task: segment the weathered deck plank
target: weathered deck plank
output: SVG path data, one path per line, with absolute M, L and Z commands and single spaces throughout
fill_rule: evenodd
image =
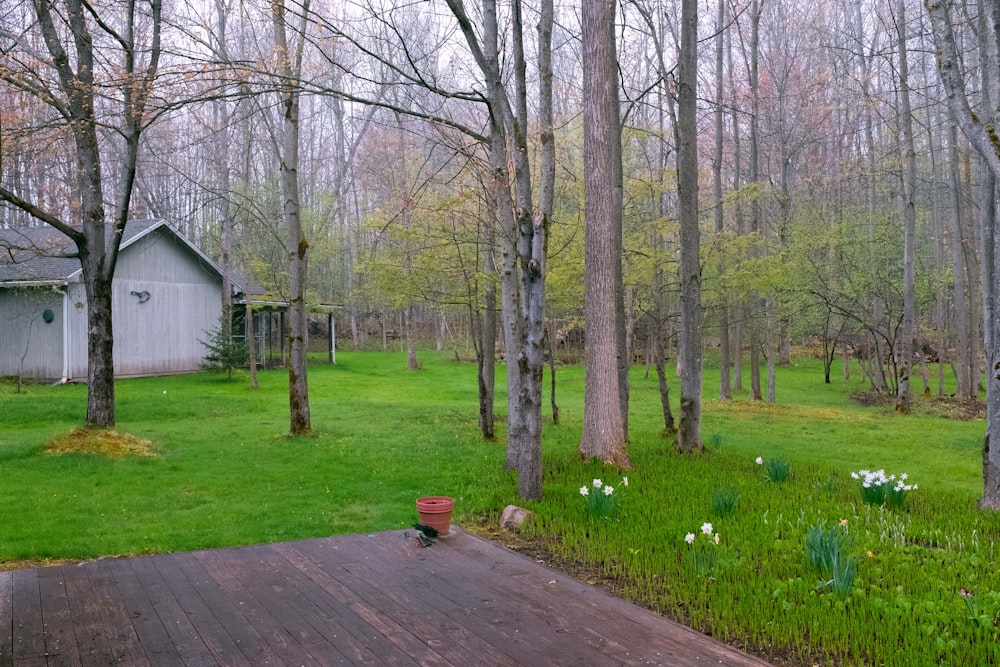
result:
M 639 665 L 762 667 L 767 664 L 460 530 L 425 549 L 399 531 L 228 549 L 103 561 L 0 573 L 0 667 L 39 665 L 95 666 L 108 664 L 153 665 L 397 665 L 402 666 Z
M 37 571 L 42 615 L 44 622 L 44 639 L 48 664 L 78 667 L 82 664 L 76 644 L 73 615 L 61 572 L 56 568 L 44 568 Z
M 13 609 L 13 573 L 9 571 L 0 571 L 0 667 L 5 667 L 13 663 L 13 622 L 14 618 Z
M 38 585 L 38 574 L 36 570 L 25 570 L 14 573 L 12 592 L 13 607 L 17 614 L 13 629 L 13 659 L 15 664 L 24 665 L 45 665 L 45 653 L 44 634 L 36 630 L 43 627 L 41 604 Z

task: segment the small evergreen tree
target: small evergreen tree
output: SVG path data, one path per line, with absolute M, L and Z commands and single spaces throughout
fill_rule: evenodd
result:
M 232 379 L 232 374 L 234 370 L 248 367 L 249 361 L 249 351 L 245 340 L 235 339 L 232 334 L 231 319 L 227 314 L 223 314 L 217 327 L 205 332 L 208 340 L 199 340 L 207 351 L 201 365 L 204 370 L 221 372 L 225 370 L 228 379 Z

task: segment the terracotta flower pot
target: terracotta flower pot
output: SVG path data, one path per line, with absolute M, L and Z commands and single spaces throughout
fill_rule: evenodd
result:
M 440 535 L 448 535 L 452 514 L 455 502 L 454 498 L 441 496 L 430 496 L 417 499 L 416 504 L 420 523 L 436 529 Z

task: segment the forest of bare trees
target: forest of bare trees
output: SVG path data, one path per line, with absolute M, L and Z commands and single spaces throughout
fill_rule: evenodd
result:
M 540 495 L 539 452 L 542 353 L 578 342 L 599 316 L 615 330 L 592 329 L 605 375 L 640 360 L 664 377 L 665 359 L 687 380 L 705 358 L 725 369 L 717 394 L 775 401 L 776 368 L 788 362 L 793 344 L 822 355 L 829 383 L 842 359 L 858 359 L 871 390 L 892 397 L 904 413 L 914 392 L 942 396 L 953 379 L 957 399 L 978 397 L 996 357 L 993 309 L 997 163 L 997 2 L 896 0 L 804 2 L 633 0 L 600 15 L 601 2 L 554 4 L 550 0 L 311 3 L 307 0 L 8 0 L 0 18 L 0 227 L 51 224 L 75 240 L 98 287 L 112 275 L 116 249 L 104 230 L 140 217 L 164 217 L 216 257 L 227 273 L 240 272 L 301 310 L 292 321 L 292 364 L 301 364 L 297 430 L 309 430 L 304 365 L 305 312 L 315 304 L 336 304 L 343 347 L 406 345 L 414 367 L 418 339 L 433 339 L 480 363 L 480 427 L 492 438 L 492 365 L 498 352 L 505 354 L 508 392 L 524 411 L 524 421 L 511 421 L 508 464 L 525 474 L 522 496 Z M 682 412 L 701 382 L 700 370 L 682 390 L 681 446 L 700 447 L 694 414 Z M 625 413 L 609 410 L 588 432 L 611 426 L 627 440 L 627 382 L 610 393 Z M 617 149 L 594 163 L 596 146 L 618 135 Z M 674 427 L 663 381 L 665 428 Z M 627 462 L 620 440 L 608 458 Z

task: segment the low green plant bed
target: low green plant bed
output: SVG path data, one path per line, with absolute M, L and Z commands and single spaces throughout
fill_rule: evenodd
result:
M 618 470 L 578 459 L 584 373 L 579 367 L 560 367 L 557 378 L 560 425 L 545 424 L 545 499 L 523 504 L 537 514 L 528 537 L 577 569 L 590 572 L 624 596 L 721 638 L 800 663 L 914 665 L 997 664 L 1000 575 L 994 566 L 1000 517 L 978 510 L 983 422 L 947 420 L 948 403 L 918 398 L 912 416 L 896 415 L 890 407 L 861 407 L 849 397 L 867 386 L 859 380 L 824 385 L 819 363 L 804 359 L 778 373 L 778 404 L 706 400 L 702 426 L 707 452 L 683 457 L 663 436 L 656 378 L 634 369 L 630 418 L 632 470 Z M 0 534 L 0 563 L 183 550 L 408 527 L 416 518 L 414 499 L 426 495 L 454 496 L 457 524 L 494 524 L 503 506 L 517 502 L 515 476 L 503 470 L 503 442 L 483 442 L 476 427 L 475 366 L 451 361 L 452 353 L 421 352 L 422 370 L 406 371 L 405 353 L 338 353 L 336 365 L 314 365 L 309 376 L 314 435 L 288 439 L 287 374 L 280 370 L 262 372 L 258 391 L 239 372 L 231 382 L 209 374 L 124 381 L 118 384 L 118 430 L 150 443 L 151 457 L 48 453 L 47 444 L 82 424 L 86 387 L 0 384 L 0 504 L 6 512 Z M 882 470 L 907 477 L 901 504 L 871 501 L 851 472 Z M 764 460 L 784 462 L 785 481 L 778 482 Z M 706 373 L 705 397 L 716 394 L 717 372 Z M 497 408 L 504 426 L 503 382 L 499 382 Z

